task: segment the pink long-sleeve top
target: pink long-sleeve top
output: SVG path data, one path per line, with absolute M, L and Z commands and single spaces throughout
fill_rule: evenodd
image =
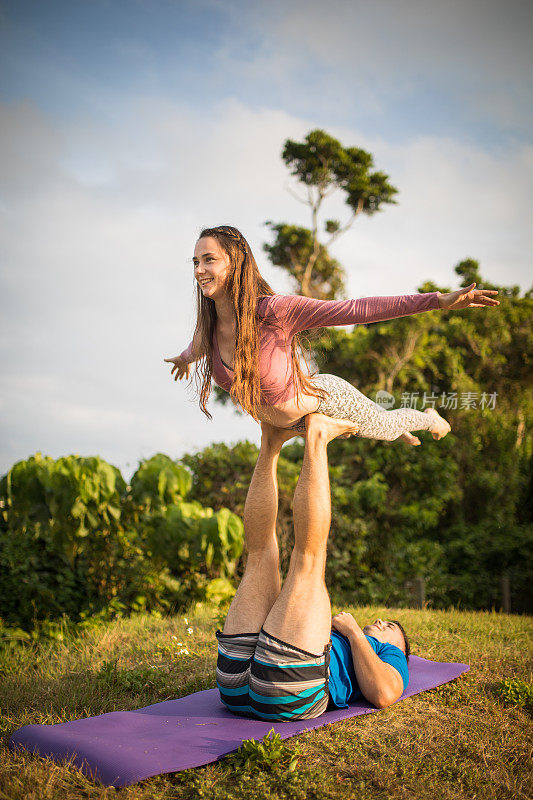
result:
M 259 320 L 259 370 L 261 386 L 261 404 L 273 406 L 296 397 L 296 392 L 292 371 L 291 350 L 292 338 L 297 332 L 319 327 L 377 322 L 437 309 L 439 291 L 408 295 L 375 297 L 338 301 L 326 301 L 295 295 L 277 295 L 258 297 L 257 308 Z M 221 360 L 215 328 L 213 339 L 213 376 L 217 385 L 229 393 L 233 380 L 233 370 Z M 180 354 L 187 363 L 193 361 L 191 342 L 187 349 Z M 269 325 L 268 320 L 275 321 L 276 327 Z

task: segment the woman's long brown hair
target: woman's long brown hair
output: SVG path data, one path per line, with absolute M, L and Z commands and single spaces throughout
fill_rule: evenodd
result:
M 257 312 L 257 301 L 260 296 L 271 296 L 276 294 L 261 275 L 250 247 L 244 236 L 234 227 L 224 225 L 201 230 L 198 239 L 213 236 L 230 257 L 230 269 L 227 281 L 227 291 L 232 300 L 236 323 L 236 340 L 234 358 L 234 378 L 229 396 L 256 420 L 261 399 L 259 368 L 259 318 Z M 198 351 L 203 354 L 195 365 L 195 379 L 199 394 L 200 408 L 208 418 L 213 418 L 206 406 L 210 394 L 213 369 L 213 337 L 217 317 L 215 301 L 205 297 L 198 282 L 196 286 L 197 318 L 195 333 L 198 343 Z M 295 333 L 291 345 L 291 359 L 297 402 L 302 392 L 318 397 L 326 397 L 322 390 L 314 388 L 301 366 L 298 356 L 302 355 L 307 367 L 307 360 L 299 336 Z M 260 319 L 262 324 L 280 327 L 275 319 L 268 315 Z

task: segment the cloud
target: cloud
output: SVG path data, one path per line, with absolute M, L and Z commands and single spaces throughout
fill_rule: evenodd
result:
M 218 54 L 224 67 L 235 71 L 239 60 L 239 42 L 255 41 L 252 54 L 245 50 L 246 71 L 256 76 L 269 75 L 283 94 L 291 90 L 293 103 L 299 111 L 303 100 L 326 112 L 332 105 L 354 107 L 364 117 L 386 115 L 392 106 L 409 112 L 409 107 L 423 93 L 426 106 L 436 100 L 451 110 L 459 106 L 463 125 L 466 121 L 490 123 L 510 132 L 519 130 L 527 137 L 531 124 L 531 89 L 529 79 L 532 66 L 530 32 L 533 21 L 533 6 L 525 0 L 511 0 L 503 5 L 497 0 L 451 0 L 445 3 L 428 3 L 423 0 L 382 0 L 378 3 L 332 0 L 325 6 L 321 0 L 272 0 L 267 4 L 231 2 L 226 5 L 234 19 L 235 41 L 226 42 Z M 308 92 L 301 97 L 297 87 L 302 85 L 303 74 L 307 77 Z
M 188 98 L 191 104 L 209 109 L 218 100 L 236 99 L 246 105 L 286 108 L 295 116 L 338 121 L 372 130 L 389 128 L 396 138 L 409 138 L 416 132 L 460 131 L 474 141 L 484 137 L 487 141 L 529 140 L 531 127 L 531 30 L 533 7 L 527 0 L 450 0 L 445 3 L 428 3 L 421 0 L 381 0 L 376 4 L 357 0 L 331 0 L 326 5 L 320 0 L 270 0 L 269 4 L 239 0 L 199 0 L 175 3 L 168 0 L 130 0 L 125 4 L 110 4 L 105 0 L 95 0 L 90 4 L 11 4 L 4 21 L 3 67 L 7 96 L 25 96 L 65 116 L 89 112 L 113 120 L 124 104 L 140 94 Z
M 377 165 L 387 171 L 393 184 L 399 188 L 398 203 L 373 216 L 357 220 L 352 229 L 338 244 L 337 257 L 350 268 L 352 292 L 373 290 L 376 294 L 401 293 L 406 282 L 417 286 L 426 278 L 451 286 L 457 282 L 452 267 L 464 258 L 471 257 L 481 261 L 481 274 L 491 281 L 507 284 L 517 283 L 525 289 L 532 283 L 528 254 L 532 245 L 529 222 L 533 200 L 531 187 L 533 147 L 524 145 L 506 153 L 504 158 L 467 143 L 432 137 L 420 137 L 403 146 L 388 143 L 357 140 L 375 155 Z

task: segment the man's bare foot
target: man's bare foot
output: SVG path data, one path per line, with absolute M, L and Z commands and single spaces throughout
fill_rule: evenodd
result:
M 281 428 L 274 426 L 262 421 L 261 423 L 262 437 L 270 446 L 275 448 L 277 447 L 281 448 L 284 442 L 288 441 L 290 439 L 303 434 L 297 431 L 284 428 Z
M 357 433 L 359 429 L 357 424 L 350 420 L 333 418 L 319 413 L 312 413 L 305 417 L 307 435 L 312 436 L 323 437 L 328 442 L 338 437 L 343 438 L 348 438 Z
M 451 431 L 451 427 L 447 421 L 433 408 L 427 408 L 423 411 L 431 416 L 434 421 L 430 430 L 434 439 L 438 440 L 442 438 Z
M 416 446 L 420 445 L 421 443 L 420 439 L 409 432 L 408 432 L 398 437 L 402 440 L 411 445 Z

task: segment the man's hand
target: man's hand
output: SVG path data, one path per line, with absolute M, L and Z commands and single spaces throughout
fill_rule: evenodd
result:
M 169 358 L 165 358 L 164 361 L 173 363 L 174 365 L 171 371 L 172 375 L 176 369 L 174 380 L 181 379 L 184 375 L 189 379 L 190 368 L 190 364 L 184 361 L 184 359 L 180 356 Z
M 359 635 L 364 636 L 362 629 L 360 627 L 354 618 L 353 615 L 347 612 L 341 612 L 333 617 L 332 618 L 332 627 L 340 633 L 348 638 L 352 635 Z
M 474 282 L 469 286 L 450 293 L 445 293 L 439 294 L 438 299 L 440 308 L 447 310 L 458 310 L 466 308 L 490 306 L 499 306 L 499 301 L 488 295 L 494 295 L 498 294 L 498 290 L 475 290 L 476 283 Z

